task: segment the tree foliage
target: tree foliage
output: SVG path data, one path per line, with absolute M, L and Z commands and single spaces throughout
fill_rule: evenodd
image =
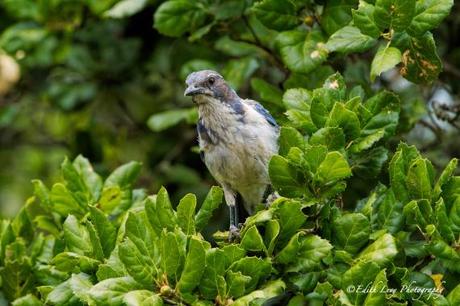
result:
M 101 175 L 83 155 L 62 161 L 59 177 L 51 183 L 35 179 L 33 194 L 14 218 L 0 220 L 0 273 L 3 305 L 150 305 L 179 304 L 192 305 L 261 305 L 267 302 L 292 305 L 460 305 L 460 179 L 455 158 L 442 168 L 436 167 L 416 147 L 399 141 L 420 118 L 419 106 L 411 95 L 439 78 L 442 65 L 432 33 L 449 14 L 454 1 L 357 1 L 201 0 L 195 1 L 175 0 L 161 1 L 129 0 L 89 1 L 2 1 L 9 26 L 0 34 L 0 47 L 22 67 L 22 78 L 17 87 L 1 98 L 8 102 L 0 114 L 1 125 L 15 131 L 36 126 L 34 122 L 21 123 L 22 114 L 17 108 L 32 105 L 35 96 L 47 102 L 36 107 L 45 117 L 46 125 L 38 125 L 61 142 L 70 130 L 77 139 L 90 141 L 83 151 L 78 146 L 69 152 L 85 151 L 94 161 L 103 160 Z M 222 189 L 213 186 L 204 197 L 200 195 L 206 187 L 192 165 L 197 155 L 188 151 L 195 136 L 189 125 L 197 119 L 196 109 L 184 103 L 182 81 L 189 72 L 204 68 L 219 69 L 237 91 L 257 95 L 281 125 L 278 154 L 269 163 L 270 180 L 280 196 L 267 208 L 262 206 L 242 224 L 240 240 L 230 243 L 226 232 L 216 231 L 212 220 L 222 205 Z M 107 169 L 120 160 L 115 155 L 127 152 L 130 145 L 151 136 L 156 146 L 150 159 L 160 164 L 146 175 L 140 162 L 127 162 L 110 173 Z M 161 36 L 155 46 L 145 43 L 146 38 L 129 33 L 139 28 L 125 20 L 143 21 L 145 13 Z M 163 187 L 154 195 L 137 185 L 138 177 L 158 180 L 147 188 L 167 182 L 187 195 L 175 198 Z M 385 75 L 390 70 L 414 83 L 409 91 L 393 91 Z M 138 156 L 152 144 L 138 145 L 127 160 Z M 167 132 L 178 129 L 182 138 L 173 142 Z M 125 117 L 129 129 L 111 131 Z M 118 148 L 114 135 L 124 138 L 126 148 Z M 146 47 L 155 49 L 146 61 Z

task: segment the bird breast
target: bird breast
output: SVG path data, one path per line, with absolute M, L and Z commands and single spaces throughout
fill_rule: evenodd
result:
M 268 171 L 268 163 L 271 156 L 277 152 L 277 143 L 278 131 L 271 126 L 264 118 L 250 107 L 244 104 L 242 109 L 237 114 L 233 109 L 219 108 L 220 115 L 207 113 L 207 116 L 202 116 L 198 124 L 199 142 L 200 148 L 204 153 L 204 160 L 210 172 L 219 183 L 225 183 L 229 185 L 237 191 L 246 188 L 251 185 L 260 185 L 269 184 Z

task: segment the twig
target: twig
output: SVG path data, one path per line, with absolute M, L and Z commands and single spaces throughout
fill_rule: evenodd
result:
M 444 71 L 449 73 L 458 78 L 460 78 L 460 70 L 453 65 L 446 61 L 443 61 L 443 63 Z
M 269 48 L 263 45 L 259 38 L 250 24 L 246 16 L 243 16 L 242 18 L 246 26 L 250 32 L 254 40 L 255 41 L 252 41 L 240 38 L 236 39 L 239 41 L 254 45 L 261 49 L 266 55 L 268 60 L 272 62 L 275 66 L 285 73 L 285 75 L 289 75 L 289 70 L 285 67 L 283 62 L 277 57 L 272 54 L 272 50 Z

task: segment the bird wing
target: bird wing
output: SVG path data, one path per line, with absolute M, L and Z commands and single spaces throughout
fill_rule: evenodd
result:
M 259 102 L 252 100 L 245 100 L 246 103 L 254 109 L 265 118 L 267 122 L 271 125 L 275 127 L 278 127 L 278 124 L 277 124 L 275 119 L 272 116 Z

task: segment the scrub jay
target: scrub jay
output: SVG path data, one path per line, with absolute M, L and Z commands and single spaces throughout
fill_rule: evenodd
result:
M 211 70 L 203 70 L 189 74 L 186 80 L 187 89 L 183 92 L 185 96 L 192 96 L 192 101 L 198 106 L 199 118 L 197 125 L 198 138 L 201 157 L 212 175 L 223 188 L 225 200 L 230 212 L 230 239 L 238 235 L 238 220 L 236 202 L 236 194 L 240 193 L 245 208 L 250 215 L 254 210 L 255 206 L 263 201 L 264 196 L 271 186 L 268 173 L 268 164 L 271 157 L 278 152 L 278 145 L 279 127 L 274 119 L 266 109 L 256 101 L 240 98 L 219 73 Z

